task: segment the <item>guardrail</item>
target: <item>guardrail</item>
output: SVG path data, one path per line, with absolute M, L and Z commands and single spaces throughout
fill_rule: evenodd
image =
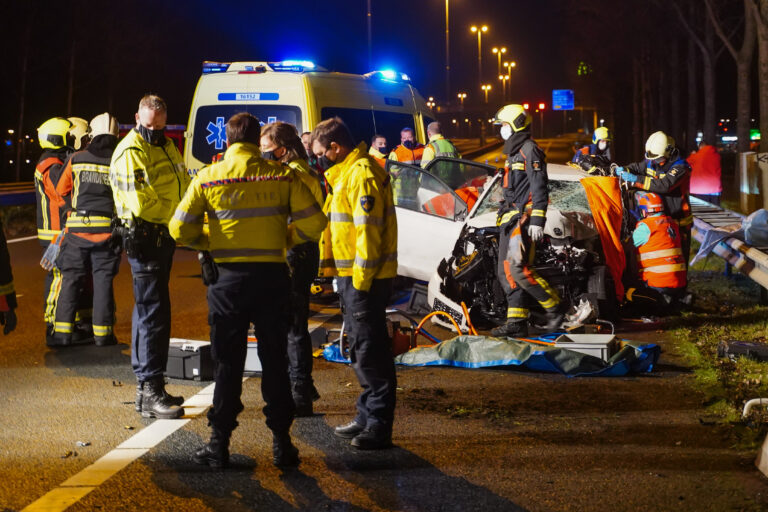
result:
M 35 196 L 34 183 L 30 181 L 31 182 L 22 182 L 6 183 L 0 184 L 0 206 L 10 206 L 31 204 L 35 204 Z

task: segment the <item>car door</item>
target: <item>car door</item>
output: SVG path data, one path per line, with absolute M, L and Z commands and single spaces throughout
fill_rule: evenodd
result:
M 427 282 L 436 270 L 441 260 L 450 254 L 457 239 L 468 211 L 467 204 L 446 184 L 419 167 L 388 160 L 385 167 L 391 178 L 398 225 L 398 274 Z

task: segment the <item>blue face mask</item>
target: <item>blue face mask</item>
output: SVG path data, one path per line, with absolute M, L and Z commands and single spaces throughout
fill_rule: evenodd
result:
M 403 142 L 403 146 L 408 149 L 411 150 L 416 146 L 412 140 L 407 140 Z
M 161 146 L 165 144 L 165 138 L 164 134 L 165 128 L 153 130 L 139 124 L 137 130 L 144 140 L 153 145 Z

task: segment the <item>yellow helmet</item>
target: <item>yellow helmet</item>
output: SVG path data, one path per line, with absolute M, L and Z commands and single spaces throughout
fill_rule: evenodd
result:
M 660 158 L 668 158 L 674 148 L 675 144 L 674 139 L 666 134 L 662 131 L 657 131 L 649 136 L 645 145 L 645 157 L 649 160 L 656 160 Z
M 609 129 L 606 127 L 602 126 L 594 129 L 592 140 L 593 144 L 597 144 L 601 140 L 611 141 L 612 140 Z
M 78 117 L 69 117 L 68 119 L 72 124 L 68 133 L 74 139 L 73 146 L 75 150 L 85 149 L 84 148 L 87 142 L 87 137 L 89 134 L 89 126 L 87 121 Z
M 38 135 L 38 139 L 40 146 L 44 149 L 57 149 L 67 146 L 67 135 L 72 125 L 70 121 L 61 117 L 55 117 L 46 121 L 37 129 Z
M 90 135 L 92 139 L 99 135 L 108 134 L 117 137 L 119 132 L 118 127 L 118 123 L 116 119 L 108 113 L 105 112 L 93 118 L 90 123 Z
M 522 131 L 530 125 L 532 118 L 526 111 L 522 105 L 516 104 L 509 104 L 501 108 L 496 114 L 494 120 L 494 124 L 508 123 L 512 128 L 514 132 Z

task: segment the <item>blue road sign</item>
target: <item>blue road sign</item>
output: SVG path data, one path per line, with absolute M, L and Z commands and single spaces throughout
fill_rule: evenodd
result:
M 573 110 L 575 105 L 574 100 L 574 94 L 573 90 L 553 90 L 552 95 L 553 101 L 552 99 L 553 110 Z

